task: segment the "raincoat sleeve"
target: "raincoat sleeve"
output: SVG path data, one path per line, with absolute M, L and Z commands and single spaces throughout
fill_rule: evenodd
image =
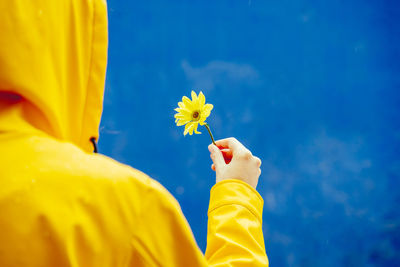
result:
M 208 215 L 208 228 L 206 256 L 208 263 L 212 266 L 268 266 L 268 260 L 265 249 L 262 228 L 262 217 L 263 199 L 256 190 L 246 183 L 239 180 L 226 180 L 216 184 L 212 189 L 210 195 L 210 201 Z
M 145 262 L 145 266 L 189 266 L 193 267 L 202 266 L 268 266 L 268 261 L 264 246 L 261 217 L 263 201 L 258 192 L 240 180 L 227 180 L 218 183 L 212 188 L 208 215 L 209 217 L 206 255 L 204 256 L 196 244 L 194 237 L 177 201 L 162 187 L 157 185 L 158 189 L 163 194 L 148 194 L 154 197 L 147 198 L 152 204 L 148 207 L 145 221 L 149 222 L 151 231 L 139 231 L 139 235 L 134 240 L 134 246 L 138 252 L 139 261 Z M 163 218 L 161 222 L 158 218 Z

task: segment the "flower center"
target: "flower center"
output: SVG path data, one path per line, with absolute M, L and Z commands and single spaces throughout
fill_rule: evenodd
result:
M 194 111 L 192 115 L 192 117 L 194 120 L 198 120 L 200 117 L 200 113 L 198 111 Z

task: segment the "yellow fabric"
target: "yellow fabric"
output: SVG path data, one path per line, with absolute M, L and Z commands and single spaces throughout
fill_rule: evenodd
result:
M 219 183 L 211 190 L 207 252 L 205 257 L 197 246 L 191 231 L 176 200 L 157 182 L 140 172 L 104 156 L 92 153 L 91 137 L 98 138 L 98 129 L 101 113 L 107 54 L 107 24 L 106 3 L 101 0 L 13 0 L 0 2 L 0 147 L 0 267 L 23 266 L 29 267 L 66 266 L 98 267 L 104 266 L 266 266 L 268 262 L 265 252 L 261 227 L 262 199 L 255 190 L 240 181 L 232 180 Z

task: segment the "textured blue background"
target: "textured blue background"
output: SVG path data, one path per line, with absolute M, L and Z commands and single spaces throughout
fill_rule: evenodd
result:
M 108 4 L 109 14 L 109 58 L 100 143 L 101 152 L 141 170 L 158 180 L 178 199 L 202 250 L 206 247 L 207 211 L 209 191 L 214 182 L 207 145 L 211 142 L 204 128 L 201 135 L 183 137 L 183 128 L 174 126 L 173 110 L 183 95 L 189 95 L 191 89 L 204 91 L 208 102 L 215 106 L 209 120 L 216 138 L 235 136 L 263 160 L 259 191 L 265 201 L 263 224 L 267 251 L 272 266 L 400 266 L 400 91 L 400 3 L 396 1 L 373 0 L 333 1 L 243 0 L 199 1 L 154 0 L 150 1 L 123 1 L 109 0 Z

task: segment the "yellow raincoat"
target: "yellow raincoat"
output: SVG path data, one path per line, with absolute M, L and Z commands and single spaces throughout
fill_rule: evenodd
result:
M 119 163 L 105 156 L 93 153 L 91 138 L 98 138 L 98 128 L 101 115 L 107 55 L 107 16 L 105 0 L 5 0 L 0 2 L 0 231 L 0 266 L 36 267 L 90 266 L 183 266 L 187 267 L 206 266 L 268 266 L 261 226 L 263 201 L 257 192 L 245 183 L 235 180 L 221 182 L 212 187 L 210 200 L 207 248 L 204 256 L 199 249 L 177 202 L 165 188 L 141 172 Z

